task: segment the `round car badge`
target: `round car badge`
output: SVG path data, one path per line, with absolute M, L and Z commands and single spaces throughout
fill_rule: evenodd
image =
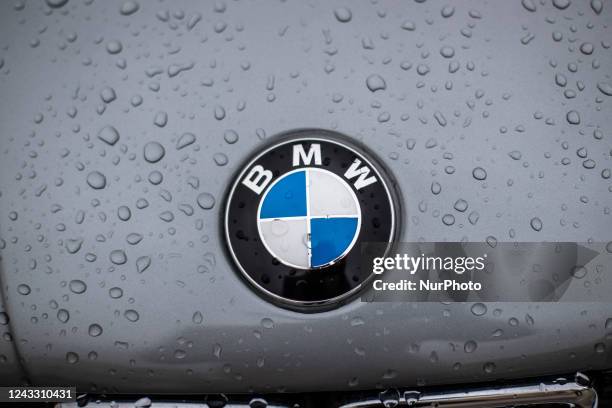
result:
M 323 130 L 300 130 L 279 138 L 247 163 L 237 177 L 227 197 L 225 220 L 225 233 L 230 252 L 240 271 L 251 285 L 265 297 L 283 306 L 301 310 L 320 310 L 339 304 L 358 292 L 372 272 L 361 269 L 361 243 L 370 242 L 392 243 L 398 232 L 397 202 L 394 186 L 386 172 L 372 156 L 337 133 Z

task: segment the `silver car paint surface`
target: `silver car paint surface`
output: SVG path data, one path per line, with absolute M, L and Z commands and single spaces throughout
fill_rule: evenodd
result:
M 226 251 L 220 228 L 226 190 L 246 158 L 277 133 L 307 127 L 334 129 L 361 142 L 382 159 L 398 181 L 404 203 L 402 240 L 434 240 L 611 241 L 612 167 L 612 4 L 593 1 L 217 1 L 17 1 L 0 2 L 0 272 L 3 300 L 0 383 L 75 384 L 84 390 L 120 392 L 215 392 L 341 390 L 486 381 L 612 367 L 612 306 L 608 303 L 523 304 L 351 303 L 329 313 L 301 314 L 281 309 L 261 299 L 240 279 Z M 589 269 L 585 284 L 610 285 L 610 266 Z M 469 204 L 465 212 L 453 208 L 460 198 Z M 474 168 L 486 170 L 486 179 L 475 179 Z M 120 138 L 112 145 L 112 132 L 107 125 L 117 130 Z

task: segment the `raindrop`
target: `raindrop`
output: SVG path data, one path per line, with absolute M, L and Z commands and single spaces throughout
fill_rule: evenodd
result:
M 591 0 L 591 2 L 590 4 L 593 11 L 598 15 L 602 12 L 603 6 L 603 1 L 601 0 Z
M 79 280 L 73 280 L 69 282 L 69 290 L 76 294 L 80 294 L 84 293 L 87 289 L 87 285 L 83 281 Z
M 570 4 L 570 0 L 553 0 L 552 2 L 555 7 L 562 10 L 567 8 Z
M 109 296 L 114 299 L 116 299 L 121 298 L 123 294 L 123 290 L 120 288 L 118 287 L 114 287 L 109 289 Z
M 166 112 L 162 111 L 158 111 L 155 116 L 154 119 L 154 124 L 159 127 L 163 127 L 167 124 L 168 118 L 168 116 Z
M 97 137 L 101 140 L 110 145 L 113 145 L 119 140 L 120 136 L 118 131 L 114 127 L 109 125 L 102 128 L 98 133 Z
M 483 369 L 485 373 L 489 374 L 493 373 L 496 369 L 496 365 L 492 362 L 488 362 L 484 364 Z
M 448 5 L 447 5 L 442 8 L 441 13 L 442 17 L 447 18 L 452 17 L 455 11 L 455 10 L 454 6 Z
M 91 324 L 88 329 L 88 334 L 92 337 L 96 337 L 100 336 L 103 332 L 103 331 L 102 327 L 98 324 Z
M 203 321 L 203 316 L 201 312 L 197 311 L 193 314 L 192 318 L 192 322 L 195 324 L 201 324 Z
M 514 150 L 516 151 L 511 151 L 508 155 L 514 160 L 520 160 L 522 157 L 522 155 L 520 151 Z
M 541 230 L 543 226 L 541 219 L 537 217 L 535 217 L 531 219 L 530 224 L 533 229 L 533 230 L 537 231 L 541 231 Z
M 593 53 L 594 49 L 594 47 L 592 43 L 587 42 L 580 44 L 580 50 L 583 54 L 587 55 L 591 55 Z
M 123 48 L 121 42 L 117 40 L 112 40 L 107 43 L 106 48 L 109 54 L 117 54 L 121 52 Z
M 599 91 L 608 96 L 612 96 L 612 81 L 602 81 L 597 83 L 597 87 Z
M 128 206 L 120 206 L 117 211 L 117 215 L 119 219 L 123 221 L 127 221 L 129 220 L 131 216 L 131 212 Z
M 89 173 L 87 177 L 87 181 L 88 185 L 94 189 L 101 189 L 105 188 L 106 184 L 106 177 L 101 172 L 97 171 L 93 171 Z
M 141 234 L 137 233 L 131 233 L 127 235 L 126 240 L 130 245 L 135 245 L 139 243 L 143 238 L 143 237 Z
M 533 0 L 522 0 L 521 4 L 522 4 L 525 9 L 531 12 L 535 12 L 536 10 L 536 5 Z
M 568 123 L 574 125 L 576 125 L 580 123 L 580 116 L 578 112 L 574 110 L 571 110 L 567 113 L 566 118 Z
M 449 226 L 454 224 L 455 222 L 455 217 L 451 214 L 446 214 L 442 217 L 442 221 L 445 225 Z
M 440 54 L 445 58 L 451 58 L 455 55 L 455 51 L 452 47 L 448 46 L 443 46 L 440 50 Z
M 113 102 L 116 98 L 116 94 L 113 88 L 109 87 L 104 87 L 101 91 L 100 96 L 103 102 L 108 103 L 106 104 Z
M 462 199 L 459 199 L 455 202 L 454 207 L 455 209 L 460 212 L 464 212 L 467 210 L 468 206 L 468 204 L 466 200 Z
M 124 317 L 131 322 L 135 322 L 139 320 L 139 314 L 135 310 L 131 309 L 124 311 Z
M 156 142 L 150 142 L 145 145 L 144 150 L 144 157 L 147 162 L 151 163 L 155 163 L 159 161 L 164 157 L 165 153 L 165 149 L 160 143 Z
M 225 110 L 222 106 L 218 105 L 217 105 L 214 110 L 214 115 L 215 119 L 219 120 L 223 120 L 225 118 L 226 114 Z
M 464 350 L 466 353 L 470 353 L 474 352 L 477 348 L 477 344 L 475 341 L 471 340 L 464 344 Z
M 77 353 L 73 352 L 67 352 L 66 357 L 66 361 L 70 364 L 74 364 L 78 363 L 79 359 L 79 355 Z
M 136 263 L 137 271 L 138 273 L 142 273 L 150 266 L 151 262 L 151 258 L 148 256 L 142 256 L 137 259 Z
M 186 132 L 181 135 L 176 144 L 176 149 L 179 150 L 190 145 L 194 143 L 196 139 L 195 135 L 192 133 Z
M 197 202 L 200 207 L 205 210 L 208 210 L 213 208 L 216 202 L 214 197 L 211 193 L 204 192 L 197 196 Z
M 368 76 L 366 80 L 366 84 L 368 89 L 372 92 L 375 92 L 379 90 L 385 90 L 386 88 L 386 84 L 385 80 L 379 75 L 377 74 L 373 74 L 369 76 Z
M 475 179 L 480 180 L 485 180 L 487 176 L 487 172 L 481 167 L 477 167 L 473 169 L 472 174 Z
M 271 329 L 274 328 L 274 323 L 272 319 L 268 318 L 265 318 L 261 320 L 261 326 L 267 329 Z
M 487 311 L 487 306 L 482 303 L 474 303 L 471 308 L 471 312 L 476 316 L 480 316 L 484 315 Z
M 136 12 L 139 8 L 139 4 L 134 0 L 128 0 L 123 3 L 120 9 L 120 13 L 123 15 L 130 15 Z
M 163 177 L 162 173 L 156 170 L 155 170 L 151 172 L 148 177 L 149 182 L 154 185 L 158 185 L 163 181 Z
M 416 29 L 416 25 L 413 21 L 407 20 L 402 23 L 401 28 L 408 31 L 413 31 Z
M 219 166 L 224 166 L 228 163 L 229 159 L 228 159 L 227 155 L 226 155 L 222 153 L 216 153 L 213 155 L 213 159 L 216 165 Z
M 65 309 L 59 309 L 57 313 L 57 318 L 61 323 L 65 323 L 69 320 L 70 316 L 69 312 Z
M 233 130 L 226 130 L 224 133 L 224 138 L 225 142 L 229 144 L 233 144 L 237 142 L 239 140 L 239 136 L 237 132 Z
M 59 8 L 64 6 L 68 1 L 69 0 L 46 0 L 47 5 L 52 8 Z
M 66 247 L 67 251 L 71 254 L 74 254 L 79 251 L 82 245 L 83 241 L 83 239 L 78 238 L 80 239 L 67 239 L 66 242 Z
M 20 284 L 17 288 L 18 293 L 25 296 L 25 295 L 29 295 L 31 293 L 31 289 L 28 285 L 24 284 Z
M 111 251 L 109 258 L 112 263 L 118 265 L 122 265 L 126 263 L 127 261 L 127 257 L 124 251 L 119 249 Z
M 346 23 L 350 21 L 352 17 L 352 13 L 349 8 L 343 7 L 341 7 L 334 10 L 334 14 L 336 18 L 339 22 Z

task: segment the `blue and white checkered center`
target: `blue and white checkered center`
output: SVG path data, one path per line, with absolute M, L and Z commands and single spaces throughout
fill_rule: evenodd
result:
M 258 213 L 258 227 L 260 236 L 267 250 L 279 261 L 286 265 L 301 269 L 319 268 L 333 263 L 348 253 L 354 245 L 358 237 L 361 223 L 361 212 L 359 202 L 353 190 L 341 177 L 327 170 L 319 168 L 302 168 L 286 173 L 275 181 L 267 190 L 260 203 Z

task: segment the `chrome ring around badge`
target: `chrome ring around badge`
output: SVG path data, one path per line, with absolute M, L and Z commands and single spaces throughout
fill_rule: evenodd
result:
M 377 159 L 347 137 L 332 131 L 306 128 L 279 136 L 247 162 L 237 176 L 227 196 L 225 212 L 225 237 L 229 251 L 241 274 L 259 294 L 281 306 L 304 311 L 325 310 L 344 302 L 360 291 L 372 272 L 361 266 L 361 242 L 393 242 L 399 234 L 399 202 L 395 184 Z

